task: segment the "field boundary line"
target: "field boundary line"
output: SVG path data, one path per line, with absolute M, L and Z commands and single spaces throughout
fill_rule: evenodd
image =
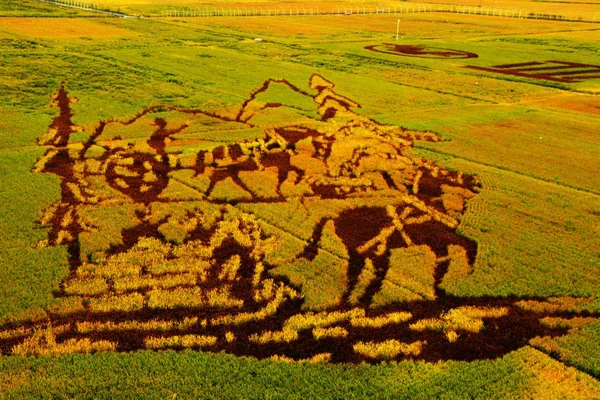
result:
M 508 168 L 484 162 L 479 161 L 462 156 L 459 156 L 450 152 L 421 146 L 415 141 L 415 149 L 423 150 L 463 160 L 471 163 L 515 174 L 524 177 L 552 185 L 597 197 L 600 197 L 600 192 L 595 192 L 588 189 L 581 188 L 571 185 L 557 182 L 537 176 L 528 175 L 524 173 Z

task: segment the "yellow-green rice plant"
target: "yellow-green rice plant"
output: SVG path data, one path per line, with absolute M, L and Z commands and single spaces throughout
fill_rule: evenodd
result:
M 49 314 L 63 316 L 75 313 L 84 311 L 85 309 L 83 302 L 83 298 L 79 297 L 62 297 L 58 303 L 49 306 L 47 310 Z
M 348 331 L 341 327 L 321 328 L 317 327 L 312 330 L 313 337 L 318 340 L 325 338 L 334 338 L 345 337 L 348 335 Z
M 552 329 L 561 328 L 573 329 L 578 328 L 592 324 L 600 321 L 598 318 L 588 317 L 576 317 L 570 318 L 550 317 L 546 317 L 541 320 L 542 325 L 546 326 Z
M 5 317 L 0 319 L 0 326 L 4 325 L 8 323 L 15 324 L 19 324 L 25 322 L 29 322 L 33 323 L 48 319 L 48 314 L 44 309 L 38 308 L 34 308 L 32 309 L 28 309 L 12 313 Z
M 353 347 L 355 352 L 374 359 L 380 359 L 393 358 L 401 354 L 417 356 L 421 353 L 424 342 L 418 341 L 409 344 L 400 342 L 397 340 L 392 339 L 386 341 L 377 343 L 373 342 L 357 342 Z
M 219 275 L 219 280 L 223 280 L 232 281 L 236 280 L 238 271 L 241 265 L 241 257 L 238 255 L 233 255 L 222 265 L 222 269 Z
M 263 286 L 261 290 L 257 288 L 255 291 L 254 300 L 258 302 L 265 300 L 269 300 L 273 298 L 276 288 L 275 283 L 273 279 L 266 279 L 261 282 Z
M 252 195 L 234 182 L 232 178 L 229 177 L 221 181 L 216 184 L 210 194 L 209 199 L 213 199 L 229 201 L 250 200 L 252 199 Z
M 155 182 L 159 179 L 153 171 L 148 171 L 150 172 L 146 172 L 143 176 L 143 181 L 149 183 Z
M 167 289 L 179 286 L 196 285 L 197 281 L 197 275 L 189 273 L 183 273 L 185 274 L 166 275 L 159 277 L 149 277 L 151 276 L 136 277 L 136 276 L 114 279 L 114 289 L 118 292 L 151 288 L 154 289 Z
M 129 185 L 122 179 L 121 178 L 117 178 L 113 180 L 115 184 L 123 189 L 129 189 Z
M 355 305 L 359 303 L 359 299 L 363 296 L 370 283 L 376 278 L 374 265 L 368 257 L 365 261 L 364 266 L 360 274 L 357 282 L 349 297 L 349 302 Z
M 440 318 L 427 319 L 423 319 L 409 325 L 409 329 L 420 331 L 428 330 L 447 331 L 465 331 L 474 333 L 478 333 L 483 329 L 484 325 L 483 318 L 498 318 L 508 314 L 508 308 L 504 307 L 498 307 L 494 308 L 463 306 L 448 311 L 440 316 Z
M 148 272 L 153 274 L 178 273 L 194 273 L 198 274 L 201 281 L 205 281 L 207 276 L 208 271 L 212 267 L 210 262 L 206 260 L 193 259 L 189 258 L 178 258 L 176 259 L 163 260 L 148 266 Z
M 181 335 L 183 336 L 160 337 L 149 337 L 145 339 L 145 346 L 150 349 L 173 348 L 173 347 L 177 348 L 181 347 L 185 348 L 200 347 L 209 347 L 215 345 L 217 341 L 217 337 L 213 336 L 195 335 Z
M 282 304 L 288 299 L 294 299 L 299 297 L 299 294 L 294 290 L 281 285 L 277 290 L 274 299 L 269 302 L 266 306 L 255 312 L 249 313 L 250 312 L 241 313 L 234 315 L 228 315 L 221 317 L 215 318 L 212 322 L 213 325 L 237 325 L 249 322 L 262 320 L 271 315 L 274 315 Z
M 166 309 L 176 307 L 199 307 L 205 304 L 202 295 L 202 290 L 198 287 L 194 287 L 192 288 L 177 288 L 170 290 L 155 289 L 148 292 L 148 307 L 153 308 L 164 308 Z
M 455 287 L 461 280 L 472 273 L 472 267 L 470 264 L 466 254 L 466 250 L 461 246 L 457 245 L 448 245 L 448 255 L 447 259 L 449 260 L 448 270 L 442 279 L 441 288 L 446 289 L 449 287 Z M 444 261 L 443 258 L 442 260 L 438 260 L 438 262 Z
M 95 322 L 86 321 L 76 323 L 76 330 L 81 333 L 130 330 L 157 331 L 181 330 L 185 330 L 197 324 L 198 317 L 192 317 L 179 321 L 152 320 L 143 322 L 137 321 L 126 321 L 118 323 L 115 323 L 111 321 L 103 322 L 93 321 Z
M 498 318 L 508 314 L 508 308 L 494 308 L 472 307 L 466 306 L 449 310 L 447 313 L 442 315 L 442 319 L 447 322 L 447 328 L 453 330 L 458 330 L 476 333 L 481 331 L 484 327 L 483 318 Z
M 442 223 L 450 228 L 455 229 L 458 225 L 458 221 L 454 218 L 441 212 L 430 206 L 429 206 L 417 197 L 405 194 L 400 196 L 402 201 L 408 205 L 410 205 L 423 212 L 429 215 L 433 219 L 437 221 Z
M 366 317 L 354 318 L 349 321 L 353 327 L 368 328 L 380 328 L 387 325 L 394 324 L 402 323 L 407 321 L 412 318 L 412 314 L 407 312 L 393 312 L 382 316 L 370 318 Z
M 91 296 L 98 295 L 107 292 L 109 288 L 104 278 L 99 277 L 95 278 L 89 278 L 86 277 L 82 278 L 76 278 L 66 281 L 64 285 L 64 291 L 66 295 Z
M 382 283 L 381 290 L 374 295 L 373 300 L 373 305 L 380 306 L 402 302 L 429 300 L 433 300 L 435 297 L 434 282 L 435 284 L 434 273 L 437 261 L 436 256 L 427 245 L 418 245 L 404 248 L 391 250 L 390 265 L 385 277 Z
M 587 304 L 593 302 L 596 298 L 584 298 L 562 297 L 552 297 L 543 301 L 531 300 L 523 300 L 516 303 L 517 306 L 525 310 L 540 313 L 547 313 L 567 311 L 578 311 L 585 310 Z
M 261 334 L 254 334 L 249 337 L 249 341 L 260 344 L 277 343 L 283 343 L 281 342 L 289 343 L 298 339 L 299 336 L 297 331 L 286 329 L 280 331 L 268 331 Z
M 70 339 L 61 343 L 56 343 L 56 336 L 68 330 L 71 326 L 65 325 L 54 327 L 50 325 L 49 326 L 35 330 L 32 335 L 23 342 L 13 347 L 11 354 L 21 356 L 56 355 L 71 353 L 89 353 L 103 351 L 114 351 L 116 348 L 116 343 L 105 341 L 98 341 L 94 342 L 88 339 Z
M 451 343 L 453 343 L 457 340 L 459 336 L 456 331 L 452 330 L 449 330 L 445 332 L 447 340 Z
M 89 307 L 91 311 L 100 312 L 123 311 L 129 312 L 142 309 L 144 305 L 144 297 L 139 293 L 129 293 L 131 294 L 115 295 L 108 295 L 98 298 L 91 298 L 89 301 Z
M 441 331 L 445 329 L 447 325 L 447 323 L 440 319 L 436 318 L 432 318 L 430 319 L 423 319 L 419 320 L 414 323 L 410 324 L 409 327 L 412 330 L 421 331 L 430 330 Z
M 65 203 L 57 202 L 46 208 L 42 213 L 42 215 L 39 221 L 41 225 L 46 225 L 50 223 L 50 222 L 54 217 L 59 207 L 61 207 L 65 206 Z
M 272 168 L 267 168 L 263 171 L 242 171 L 239 173 L 239 177 L 243 184 L 256 196 L 263 199 L 277 198 L 279 196 L 277 192 L 278 180 L 278 172 L 277 168 L 271 167 Z
M 11 339 L 23 336 L 29 335 L 33 332 L 31 328 L 23 327 L 19 327 L 19 328 L 2 331 L 0 331 L 0 339 Z
M 94 174 L 100 173 L 101 167 L 102 165 L 100 161 L 92 158 L 85 160 L 85 168 L 86 172 Z
M 320 353 L 312 357 L 304 359 L 296 360 L 292 358 L 281 355 L 275 355 L 269 358 L 273 361 L 278 362 L 292 363 L 307 364 L 311 364 L 328 363 L 331 358 L 331 353 Z
M 71 241 L 74 239 L 72 235 L 69 231 L 64 230 L 60 230 L 57 235 L 56 244 L 60 245 L 61 244 Z
M 318 327 L 324 327 L 332 325 L 342 321 L 350 320 L 354 318 L 364 317 L 365 313 L 365 310 L 361 308 L 356 308 L 346 312 L 330 312 L 310 313 L 295 315 L 288 319 L 284 324 L 284 329 L 298 331 L 306 330 Z
M 126 177 L 138 177 L 139 173 L 123 166 L 114 166 L 114 172 L 118 175 Z
M 130 264 L 111 259 L 108 262 L 100 264 L 83 263 L 77 270 L 77 276 L 94 278 L 99 277 L 107 278 L 128 277 L 139 275 L 141 269 L 140 265 Z
M 33 172 L 38 173 L 42 172 L 45 169 L 47 162 L 55 157 L 59 150 L 51 149 L 43 156 L 36 162 Z
M 45 346 L 38 346 L 29 342 L 22 343 L 13 347 L 12 354 L 19 356 L 33 356 L 60 355 L 72 353 L 83 353 L 87 354 L 92 353 L 108 351 L 115 351 L 117 344 L 113 342 L 103 340 L 97 341 L 92 341 L 89 339 L 85 338 L 83 339 L 70 339 L 61 343 L 55 343 Z
M 508 314 L 509 310 L 507 307 L 485 307 L 465 306 L 452 309 L 446 314 L 445 314 L 444 318 L 451 320 L 459 315 L 468 318 L 476 319 L 493 318 L 499 318 Z
M 412 186 L 412 190 L 413 194 L 418 194 L 419 190 L 419 186 L 420 180 L 423 174 L 423 172 L 422 170 L 418 170 L 414 178 L 414 180 Z
M 207 300 L 207 304 L 212 307 L 225 308 L 240 308 L 244 306 L 244 301 L 231 296 L 230 290 L 230 286 L 223 286 L 225 287 L 216 288 L 211 290 L 206 293 Z
M 213 250 L 210 246 L 206 246 L 199 241 L 191 241 L 184 244 L 174 247 L 172 253 L 174 257 L 182 259 L 197 260 L 208 260 L 212 258 L 213 254 Z
M 255 268 L 253 276 L 253 286 L 254 288 L 258 287 L 261 282 L 261 278 L 265 268 L 263 263 L 259 261 L 255 264 Z
M 127 252 L 117 254 L 111 257 L 103 263 L 99 264 L 85 264 L 78 268 L 77 274 L 81 276 L 101 276 L 111 278 L 139 275 L 142 268 L 150 268 L 159 263 L 164 262 L 171 249 L 171 245 L 164 243 L 157 239 L 153 238 L 141 238 L 135 246 Z

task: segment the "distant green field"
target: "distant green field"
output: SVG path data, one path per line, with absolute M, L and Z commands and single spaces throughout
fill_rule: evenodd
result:
M 92 12 L 29 1 L 0 4 L 0 238 L 0 391 L 3 397 L 146 398 L 600 398 L 600 137 L 600 33 L 595 23 L 510 18 L 441 12 L 331 16 L 88 18 Z

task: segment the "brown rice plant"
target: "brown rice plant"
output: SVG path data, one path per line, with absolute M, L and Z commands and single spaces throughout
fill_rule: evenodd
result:
M 165 309 L 177 307 L 199 307 L 205 304 L 202 295 L 202 290 L 198 287 L 194 287 L 192 288 L 177 288 L 170 290 L 155 289 L 148 292 L 148 307 L 153 308 L 161 308 Z
M 393 312 L 382 316 L 370 318 L 366 317 L 354 318 L 349 321 L 353 327 L 366 328 L 380 328 L 392 324 L 397 324 L 405 322 L 412 318 L 412 314 L 407 312 Z
M 287 329 L 283 328 L 285 329 L 281 331 L 268 331 L 261 334 L 254 334 L 249 337 L 249 341 L 260 344 L 277 343 L 289 343 L 298 339 L 299 336 L 297 331 Z
M 78 296 L 92 296 L 101 294 L 107 292 L 109 288 L 104 278 L 76 278 L 65 282 L 64 289 L 65 294 L 69 295 Z
M 421 352 L 422 348 L 425 343 L 421 341 L 417 341 L 409 344 L 400 342 L 394 339 L 378 343 L 372 342 L 358 342 L 353 347 L 355 352 L 374 359 L 386 359 L 393 358 L 401 354 L 406 355 L 418 356 Z
M 336 338 L 345 337 L 348 335 L 348 331 L 342 327 L 322 328 L 317 327 L 312 330 L 313 337 L 318 340 L 325 338 Z
M 160 337 L 149 337 L 144 340 L 146 348 L 152 349 L 171 348 L 182 348 L 207 347 L 214 346 L 217 341 L 217 337 L 213 336 L 193 335 L 181 335 L 183 336 Z
M 311 329 L 317 327 L 324 327 L 332 325 L 342 321 L 350 320 L 356 318 L 364 317 L 365 314 L 365 310 L 361 308 L 356 308 L 346 312 L 330 312 L 310 313 L 295 315 L 289 318 L 284 324 L 284 330 L 290 330 L 299 331 Z
M 114 295 L 108 295 L 98 298 L 93 298 L 89 299 L 89 307 L 91 311 L 100 312 L 123 311 L 129 312 L 142 309 L 144 305 L 144 297 L 139 293 L 130 293 L 132 294 Z

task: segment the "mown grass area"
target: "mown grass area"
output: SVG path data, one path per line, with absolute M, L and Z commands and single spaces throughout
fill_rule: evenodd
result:
M 0 22 L 0 122 L 0 293 L 0 318 L 52 305 L 60 282 L 69 275 L 66 247 L 36 248 L 48 232 L 38 224 L 42 210 L 60 198 L 59 180 L 55 175 L 30 172 L 47 148 L 36 144 L 57 114 L 50 97 L 62 83 L 76 102 L 72 104 L 73 122 L 83 128 L 78 140 L 86 140 L 101 120 L 128 120 L 150 105 L 197 107 L 234 116 L 241 102 L 268 78 L 285 79 L 301 88 L 315 72 L 336 83 L 335 91 L 361 104 L 357 112 L 379 122 L 439 133 L 444 142 L 415 144 L 417 154 L 450 169 L 478 175 L 482 185 L 479 195 L 468 203 L 458 231 L 479 244 L 472 274 L 442 280 L 442 289 L 458 297 L 553 296 L 600 298 L 600 227 L 600 152 L 598 100 L 600 79 L 568 84 L 501 76 L 462 68 L 466 65 L 488 66 L 532 61 L 559 60 L 600 65 L 596 44 L 600 38 L 595 26 L 575 23 L 487 18 L 450 14 L 402 15 L 402 44 L 458 49 L 479 54 L 477 59 L 439 60 L 388 55 L 363 50 L 366 45 L 394 42 L 396 16 L 134 20 L 109 19 L 75 20 L 72 25 L 47 20 L 33 34 L 26 23 Z M 107 398 L 131 396 L 139 398 L 173 397 L 238 398 L 469 398 L 594 398 L 599 391 L 598 344 L 600 337 L 597 322 L 553 340 L 552 345 L 536 347 L 551 355 L 526 347 L 494 360 L 431 363 L 410 361 L 372 366 L 321 366 L 288 364 L 196 352 L 148 352 L 31 358 L 0 357 L 0 391 L 8 398 L 62 396 Z M 329 282 L 342 282 L 345 276 L 336 263 L 346 256 L 339 240 L 327 226 L 316 259 L 280 266 L 272 273 L 285 276 L 300 287 L 317 278 L 311 300 L 326 292 L 336 303 L 345 288 L 328 289 Z M 305 214 L 300 203 L 272 206 L 265 204 L 238 207 L 258 215 L 267 233 L 282 235 L 284 246 L 268 260 L 275 263 L 301 251 L 320 215 Z M 19 16 L 79 13 L 35 2 L 3 2 L 0 15 Z M 206 142 L 194 149 L 212 149 L 222 142 L 260 138 L 260 131 L 235 131 L 203 129 L 197 136 Z M 292 124 L 308 116 L 306 99 L 284 90 L 260 101 L 276 101 L 297 107 L 298 113 L 284 116 Z M 266 114 L 264 122 L 279 122 L 283 114 Z M 320 269 L 335 264 L 328 277 L 317 274 Z M 587 310 L 599 311 L 597 300 Z

